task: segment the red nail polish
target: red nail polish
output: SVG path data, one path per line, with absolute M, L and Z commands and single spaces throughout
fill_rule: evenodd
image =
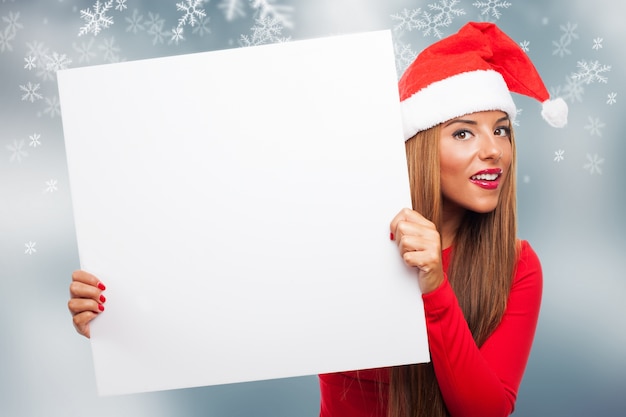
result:
M 100 290 L 104 291 L 106 289 L 105 285 L 100 282 L 99 282 L 97 286 Z
M 390 240 L 392 240 L 393 242 L 394 238 L 394 234 L 392 233 L 390 233 Z
M 106 297 L 105 296 L 101 294 L 99 298 L 100 302 L 103 303 L 106 301 Z
M 104 307 L 101 303 L 100 305 L 99 303 L 98 308 L 100 311 L 104 311 Z

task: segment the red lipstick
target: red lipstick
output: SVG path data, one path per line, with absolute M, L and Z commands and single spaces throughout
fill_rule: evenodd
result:
M 469 180 L 474 184 L 484 189 L 491 190 L 497 189 L 500 183 L 500 179 L 502 174 L 502 169 L 498 168 L 491 168 L 489 169 L 481 170 L 472 175 Z

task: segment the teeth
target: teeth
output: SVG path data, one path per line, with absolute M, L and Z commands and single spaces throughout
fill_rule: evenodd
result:
M 497 179 L 498 178 L 498 174 L 481 174 L 477 175 L 473 175 L 471 178 L 471 179 L 476 180 L 483 180 L 492 181 Z

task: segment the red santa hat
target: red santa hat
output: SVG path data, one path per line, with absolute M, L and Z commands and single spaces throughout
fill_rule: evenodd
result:
M 553 127 L 564 127 L 567 122 L 567 105 L 563 99 L 550 100 L 550 95 L 532 62 L 519 45 L 492 23 L 469 22 L 456 33 L 433 44 L 421 52 L 412 64 L 406 69 L 399 82 L 400 97 L 405 140 L 409 139 L 418 132 L 463 115 L 479 111 L 498 110 L 506 112 L 513 122 L 517 111 L 510 92 L 526 95 L 542 103 L 542 116 Z

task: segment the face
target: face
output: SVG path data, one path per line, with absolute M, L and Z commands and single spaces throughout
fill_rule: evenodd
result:
M 493 211 L 497 206 L 503 183 L 509 172 L 512 160 L 511 123 L 506 113 L 499 111 L 485 111 L 462 116 L 443 123 L 441 127 L 440 150 L 441 185 L 443 197 L 443 212 L 461 212 L 468 210 L 483 213 Z

